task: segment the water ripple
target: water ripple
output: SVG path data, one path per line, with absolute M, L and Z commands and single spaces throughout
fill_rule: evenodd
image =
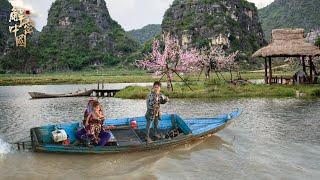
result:
M 31 91 L 58 92 L 70 92 L 79 89 L 94 87 L 94 85 L 40 85 L 38 86 L 20 86 L 0 87 L 0 156 L 5 156 L 0 162 L 0 178 L 23 178 L 27 177 L 33 179 L 45 178 L 51 176 L 62 178 L 67 176 L 73 179 L 88 178 L 104 178 L 108 176 L 115 178 L 156 178 L 165 179 L 175 177 L 205 179 L 212 177 L 219 179 L 314 179 L 320 176 L 320 130 L 320 100 L 282 99 L 240 99 L 223 101 L 212 99 L 205 100 L 179 99 L 173 99 L 161 108 L 164 113 L 176 113 L 185 118 L 196 117 L 211 117 L 223 113 L 227 113 L 237 108 L 243 108 L 244 112 L 241 117 L 237 119 L 233 125 L 216 135 L 204 140 L 170 149 L 117 155 L 83 155 L 67 155 L 24 153 L 10 153 L 11 146 L 7 143 L 17 141 L 29 135 L 29 128 L 49 124 L 82 120 L 88 98 L 67 98 L 31 100 L 26 92 Z M 145 100 L 128 100 L 113 98 L 105 98 L 100 100 L 104 107 L 106 116 L 110 118 L 140 116 L 144 115 L 146 108 Z M 122 84 L 112 85 L 108 83 L 109 87 L 123 86 Z

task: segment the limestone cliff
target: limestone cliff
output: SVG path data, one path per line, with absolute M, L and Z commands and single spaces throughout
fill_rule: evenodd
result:
M 0 0 L 0 56 L 2 55 L 7 44 L 7 42 L 9 35 L 8 27 L 9 25 L 8 21 L 10 16 L 10 12 L 12 8 L 11 4 L 7 1 L 9 0 Z
M 106 4 L 104 0 L 56 0 L 52 5 L 49 11 L 48 18 L 48 22 L 41 33 L 39 41 L 39 45 L 41 48 L 42 58 L 44 62 L 41 64 L 46 64 L 46 69 L 81 69 L 84 65 L 101 64 L 113 65 L 117 63 L 121 57 L 132 52 L 138 47 L 138 43 L 127 36 L 125 32 L 119 24 L 110 17 Z
M 162 24 L 162 28 L 164 32 L 168 32 L 180 38 L 183 45 L 188 47 L 193 46 L 200 47 L 212 45 L 223 45 L 228 49 L 234 51 L 239 50 L 249 56 L 253 52 L 263 45 L 265 43 L 263 34 L 259 20 L 257 9 L 253 3 L 250 3 L 244 0 L 175 0 L 171 6 L 166 12 Z

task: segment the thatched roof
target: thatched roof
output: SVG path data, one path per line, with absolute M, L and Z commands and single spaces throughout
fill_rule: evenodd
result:
M 304 37 L 304 29 L 274 29 L 272 32 L 272 42 L 267 46 L 260 49 L 253 54 L 252 57 L 282 57 L 303 56 L 320 56 L 320 50 L 318 47 L 306 42 L 305 38 Z

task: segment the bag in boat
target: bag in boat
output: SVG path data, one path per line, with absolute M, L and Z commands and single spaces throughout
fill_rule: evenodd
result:
M 52 131 L 52 135 L 54 142 L 61 142 L 67 140 L 68 138 L 66 131 L 62 129 L 58 130 Z

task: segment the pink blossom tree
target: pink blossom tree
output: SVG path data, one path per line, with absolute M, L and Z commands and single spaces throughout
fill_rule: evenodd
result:
M 199 53 L 196 49 L 185 50 L 181 48 L 177 39 L 168 34 L 162 36 L 162 40 L 165 48 L 161 48 L 159 40 L 154 40 L 152 47 L 152 52 L 146 55 L 145 59 L 138 61 L 137 64 L 138 67 L 146 69 L 153 72 L 154 75 L 161 76 L 161 80 L 165 75 L 167 79 L 167 87 L 168 91 L 173 91 L 172 83 L 174 75 L 176 75 L 184 81 L 189 87 L 191 89 L 189 85 L 185 81 L 178 73 L 186 73 L 194 71 L 198 71 L 199 69 L 198 63 L 199 63 L 201 57 Z
M 226 71 L 230 72 L 231 80 L 233 80 L 232 73 L 233 70 L 238 70 L 238 65 L 236 61 L 235 60 L 239 53 L 239 51 L 234 52 L 228 55 L 226 53 L 221 46 L 213 46 L 208 49 L 202 49 L 201 52 L 201 56 L 200 60 L 198 64 L 199 69 L 201 69 L 200 76 L 202 72 L 206 67 L 209 68 L 209 69 L 206 75 L 206 78 L 209 78 L 209 76 L 211 68 L 216 74 L 219 79 L 220 79 L 219 74 L 218 76 L 218 72 L 222 78 L 225 79 L 221 72 Z
M 217 70 L 221 72 L 222 71 L 228 71 L 230 74 L 231 81 L 233 80 L 232 71 L 234 70 L 238 70 L 239 68 L 238 64 L 235 60 L 239 53 L 239 51 L 234 52 L 228 55 L 226 55 L 225 51 L 221 51 L 221 53 L 218 53 L 216 57 L 217 69 Z
M 200 60 L 198 63 L 198 68 L 201 69 L 199 74 L 198 81 L 203 71 L 205 71 L 205 73 L 206 79 L 210 78 L 210 73 L 212 69 L 213 71 L 216 67 L 215 68 L 216 63 L 214 57 L 223 49 L 219 47 L 215 47 L 211 46 L 208 50 L 208 48 L 202 48 L 200 52 L 200 56 L 201 56 Z M 216 71 L 215 71 L 216 73 L 218 72 Z

